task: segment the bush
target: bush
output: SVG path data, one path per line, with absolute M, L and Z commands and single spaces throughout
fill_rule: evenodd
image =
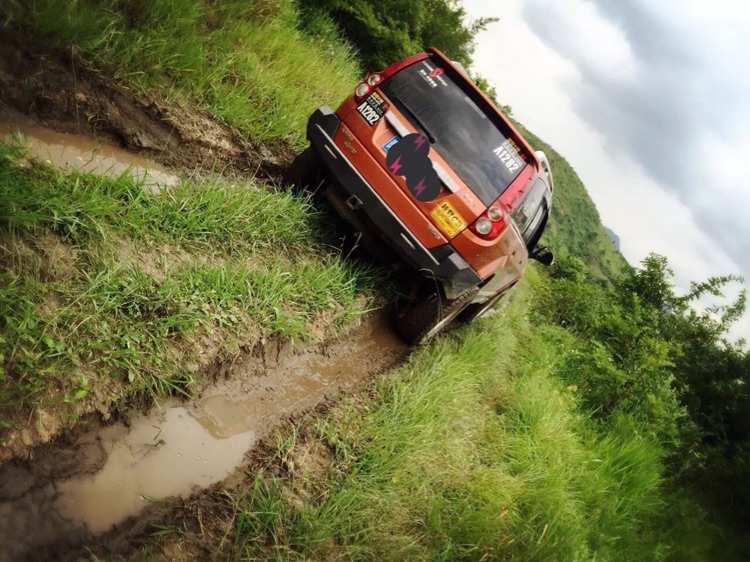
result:
M 679 445 L 686 411 L 680 400 L 673 369 L 680 347 L 660 333 L 657 311 L 649 303 L 645 303 L 622 282 L 619 294 L 586 278 L 583 263 L 577 257 L 560 260 L 552 272 L 553 276 L 543 289 L 535 308 L 535 313 L 555 325 L 566 328 L 575 336 L 568 344 L 568 351 L 558 373 L 566 383 L 576 386 L 582 403 L 594 417 L 605 421 L 619 414 L 626 414 L 642 424 L 643 429 L 673 450 Z
M 687 485 L 697 490 L 704 505 L 730 528 L 737 528 L 737 537 L 745 533 L 750 499 L 749 473 L 750 453 L 750 355 L 741 343 L 734 344 L 727 341 L 728 328 L 744 313 L 745 295 L 743 290 L 735 301 L 701 310 L 694 304 L 705 296 L 721 297 L 724 286 L 740 279 L 734 276 L 717 277 L 693 284 L 685 295 L 676 294 L 667 258 L 653 255 L 645 259 L 640 268 L 628 270 L 609 287 L 593 282 L 587 276 L 582 262 L 577 259 L 564 259 L 552 270 L 553 276 L 542 288 L 534 312 L 539 318 L 550 323 L 565 353 L 557 373 L 565 382 L 575 388 L 581 404 L 593 418 L 606 425 L 624 416 L 636 423 L 640 432 L 657 438 L 669 453 L 673 485 Z

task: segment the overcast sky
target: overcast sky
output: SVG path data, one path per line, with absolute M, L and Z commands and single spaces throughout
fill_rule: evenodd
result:
M 689 281 L 719 274 L 738 273 L 750 280 L 750 191 L 747 176 L 750 158 L 750 8 L 748 0 L 664 0 L 657 2 L 649 0 L 463 0 L 470 17 L 493 16 L 502 18 L 478 36 L 474 69 L 493 83 L 502 103 L 512 105 L 514 116 L 563 154 L 581 176 L 601 214 L 603 222 L 620 236 L 622 253 L 634 265 L 652 251 L 666 255 L 675 271 L 678 288 L 687 288 Z M 746 317 L 733 334 L 750 338 L 750 317 Z

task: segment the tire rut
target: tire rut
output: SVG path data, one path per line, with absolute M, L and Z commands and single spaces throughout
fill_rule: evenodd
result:
M 0 466 L 0 560 L 47 560 L 67 552 L 72 556 L 81 546 L 108 532 L 122 540 L 123 530 L 138 528 L 133 522 L 154 502 L 171 498 L 184 498 L 226 480 L 246 463 L 254 448 L 284 421 L 300 416 L 344 393 L 362 388 L 374 376 L 398 364 L 409 350 L 391 331 L 383 314 L 366 318 L 357 329 L 330 342 L 307 348 L 269 344 L 260 355 L 250 354 L 233 364 L 224 379 L 204 389 L 200 396 L 187 402 L 167 401 L 145 413 L 128 412 L 116 424 L 106 425 L 93 421 L 67 435 L 62 442 L 37 448 L 29 461 L 13 461 Z

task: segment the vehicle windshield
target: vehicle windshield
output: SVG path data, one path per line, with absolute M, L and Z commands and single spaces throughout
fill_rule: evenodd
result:
M 497 117 L 487 113 L 482 108 L 484 104 L 475 92 L 465 91 L 460 86 L 460 79 L 453 69 L 444 69 L 434 57 L 414 64 L 399 72 L 384 83 L 382 90 L 398 108 L 407 117 L 433 141 L 433 148 L 437 150 L 453 169 L 487 206 L 500 196 L 526 165 L 522 152 L 511 137 L 509 129 Z M 457 81 L 452 80 L 451 75 L 456 75 Z

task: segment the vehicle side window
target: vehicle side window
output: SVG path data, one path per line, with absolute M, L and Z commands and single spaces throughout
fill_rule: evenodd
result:
M 512 213 L 513 219 L 518 227 L 529 250 L 532 250 L 540 238 L 547 220 L 547 205 L 545 199 L 547 188 L 546 184 L 538 177 L 528 191 L 524 198 Z
M 523 234 L 527 249 L 530 253 L 534 250 L 544 232 L 548 218 L 548 211 L 546 203 L 542 203 L 537 214 L 537 217 Z

